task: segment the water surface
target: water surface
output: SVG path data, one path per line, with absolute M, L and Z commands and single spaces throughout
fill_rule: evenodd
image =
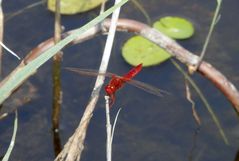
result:
M 231 105 L 214 86 L 200 75 L 196 74 L 193 77 L 207 98 L 217 115 L 229 139 L 230 145 L 225 145 L 218 130 L 208 112 L 197 95 L 193 91 L 193 97 L 196 103 L 197 111 L 202 121 L 202 125 L 199 131 L 196 123 L 192 115 L 191 106 L 185 97 L 184 78 L 169 61 L 159 66 L 144 69 L 137 77 L 137 79 L 168 91 L 172 94 L 161 97 L 157 97 L 128 85 L 117 94 L 117 99 L 111 113 L 114 118 L 118 108 L 122 108 L 116 128 L 113 146 L 113 161 L 130 161 L 134 160 L 141 161 L 173 161 L 177 160 L 202 161 L 235 161 L 238 149 L 239 137 L 238 119 Z M 29 80 L 37 89 L 37 95 L 30 103 L 23 105 L 19 108 L 19 125 L 15 147 L 10 160 L 54 160 L 54 154 L 53 141 L 51 131 L 51 107 L 52 103 L 51 60 L 41 67 L 36 75 L 32 76 Z M 221 18 L 215 30 L 205 59 L 225 74 L 235 85 L 239 87 L 238 66 L 238 29 L 239 22 L 234 20 L 238 13 L 238 0 L 224 1 L 222 7 Z M 216 1 L 199 1 L 173 0 L 169 1 L 157 0 L 140 0 L 153 22 L 164 15 L 178 15 L 189 19 L 195 24 L 196 34 L 189 40 L 180 42 L 186 49 L 199 54 L 206 36 L 216 3 Z M 54 15 L 46 9 L 46 5 L 41 5 L 28 10 L 6 22 L 4 39 L 7 44 L 22 57 L 38 44 L 53 35 Z M 63 101 L 61 115 L 60 135 L 62 146 L 72 134 L 77 126 L 83 113 L 93 87 L 95 79 L 91 77 L 83 77 L 71 72 L 62 70 Z M 82 161 L 105 161 L 105 118 L 103 91 L 88 130 Z M 99 66 L 105 40 L 105 36 L 100 36 L 91 40 L 64 50 L 63 67 L 78 67 L 95 69 Z M 122 45 L 133 34 L 118 33 L 116 39 L 108 70 L 122 75 L 132 67 L 125 63 L 120 54 Z M 66 30 L 80 27 L 98 14 L 99 8 L 89 12 L 72 16 L 62 16 L 62 22 Z M 3 155 L 11 138 L 14 113 L 0 122 L 0 134 L 1 155 Z M 122 8 L 121 17 L 134 19 L 146 23 L 146 17 L 130 2 Z M 10 14 L 38 1 L 34 0 L 29 1 L 19 0 L 17 1 L 3 3 L 5 13 Z M 4 54 L 4 74 L 14 69 L 18 62 L 12 56 Z

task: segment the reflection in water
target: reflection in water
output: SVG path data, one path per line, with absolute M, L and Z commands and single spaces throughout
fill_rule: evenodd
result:
M 239 150 L 238 150 L 235 157 L 234 161 L 239 161 Z
M 52 106 L 52 125 L 53 137 L 55 153 L 56 157 L 61 150 L 61 147 L 59 133 L 59 124 L 60 116 L 62 101 L 62 96 L 61 81 L 61 77 L 60 79 L 61 71 L 60 73 L 61 67 L 61 53 L 57 53 L 59 54 L 54 57 L 53 64 L 53 76 L 52 74 L 53 80 L 53 87 Z
M 62 97 L 61 78 L 61 72 L 62 52 L 58 52 L 57 54 L 53 56 L 53 69 L 52 73 L 53 93 L 53 97 L 52 95 L 53 100 L 52 109 L 53 107 L 52 116 L 52 124 L 53 130 L 52 128 L 53 134 L 53 143 L 54 147 L 55 157 L 60 153 L 61 149 L 61 144 L 59 132 L 59 124 L 60 116 L 62 101 Z M 60 4 L 60 0 L 57 0 L 55 6 L 55 22 L 54 31 L 55 29 L 54 37 L 54 41 L 55 45 L 57 43 L 61 40 L 61 25 Z
M 23 106 L 35 99 L 37 98 L 37 90 L 38 90 L 31 82 L 27 81 L 20 87 L 14 91 L 10 98 L 4 102 L 5 103 L 0 106 L 0 120 L 6 117 L 11 113 L 15 112 L 18 108 Z
M 25 7 L 20 10 L 17 11 L 10 14 L 8 14 L 6 15 L 5 13 L 5 23 L 10 20 L 16 16 L 17 16 L 30 9 L 34 9 L 32 8 L 37 7 L 40 5 L 44 5 L 47 1 L 48 0 L 41 0 L 41 1 L 34 3 L 31 4 Z
M 61 108 L 62 100 L 61 80 L 60 75 L 60 70 L 61 62 L 59 61 L 53 61 L 53 86 L 52 109 L 52 127 L 53 141 L 55 156 L 57 156 L 60 152 L 62 148 L 61 149 L 61 144 L 59 132 L 59 124 Z
M 222 144 L 218 143 L 216 139 L 210 140 L 210 138 L 214 133 L 213 129 L 210 130 L 211 124 L 207 124 L 205 134 L 202 128 L 200 132 L 196 130 L 190 134 L 192 138 L 188 146 L 187 137 L 185 137 L 182 143 L 180 136 L 170 135 L 174 131 L 168 128 L 164 128 L 154 125 L 160 130 L 164 129 L 163 134 L 146 132 L 148 139 L 141 139 L 140 130 L 133 129 L 130 125 L 134 124 L 138 126 L 139 121 L 133 121 L 129 119 L 131 122 L 127 124 L 127 128 L 118 135 L 121 136 L 126 135 L 130 136 L 130 132 L 135 132 L 132 138 L 123 137 L 119 138 L 115 150 L 119 151 L 124 155 L 114 157 L 121 157 L 117 160 L 170 160 L 210 161 L 214 160 L 223 161 L 239 161 L 239 152 L 235 155 L 236 142 L 232 143 L 234 146 L 229 148 Z M 49 139 L 53 139 L 55 152 L 55 156 L 60 151 L 61 145 L 60 136 L 66 138 L 68 135 L 53 131 L 52 136 L 49 135 L 49 117 L 42 114 L 50 114 L 50 108 L 39 108 L 50 106 L 51 102 L 46 102 L 41 100 L 49 100 L 51 94 L 45 90 L 39 90 L 40 99 L 38 99 L 28 108 L 23 108 L 21 118 L 21 122 L 25 129 L 21 134 L 19 131 L 18 142 L 19 146 L 14 149 L 14 154 L 12 160 L 53 160 L 53 155 L 51 150 L 45 146 L 43 140 L 47 143 Z M 6 32 L 8 43 L 16 50 L 23 53 L 30 50 L 34 46 L 52 35 L 52 29 L 46 29 L 52 25 L 53 14 L 46 11 L 41 4 L 35 9 L 31 9 L 20 16 L 16 17 L 7 23 Z M 164 14 L 168 14 L 188 16 L 199 25 L 197 34 L 189 41 L 180 41 L 187 49 L 198 52 L 205 37 L 205 34 L 211 19 L 211 8 L 215 6 L 213 1 L 160 1 L 151 0 L 142 2 L 146 11 L 150 11 L 151 18 L 155 19 Z M 214 32 L 215 38 L 211 43 L 211 52 L 218 53 L 209 55 L 210 62 L 212 61 L 219 67 L 223 66 L 223 71 L 232 71 L 226 75 L 237 75 L 231 67 L 237 65 L 236 59 L 231 54 L 236 57 L 237 41 L 231 38 L 232 35 L 237 35 L 235 28 L 239 21 L 232 21 L 230 17 L 237 12 L 235 3 L 224 2 L 223 18 L 218 25 L 219 32 Z M 100 38 L 66 50 L 71 53 L 81 53 L 65 57 L 65 66 L 74 66 L 79 65 L 85 68 L 95 68 L 99 58 L 101 48 L 96 45 L 101 39 Z M 186 136 L 191 128 L 195 124 L 191 123 L 188 127 L 185 115 L 180 116 L 181 112 L 175 112 L 170 109 L 183 109 L 186 103 L 175 103 L 174 99 L 167 97 L 156 105 L 161 107 L 165 100 L 170 108 L 164 111 L 161 118 L 154 116 L 155 112 L 150 111 L 147 115 L 153 123 L 159 119 L 159 122 L 172 121 L 165 125 L 182 126 L 181 135 Z M 142 76 L 143 80 L 158 84 L 163 83 L 166 88 L 172 91 L 180 91 L 184 89 L 178 81 L 182 77 L 168 64 L 162 64 L 162 69 L 154 68 L 146 70 L 149 74 L 153 74 L 155 78 Z M 98 130 L 105 128 L 104 124 L 99 124 L 96 122 L 91 126 L 92 132 L 88 134 L 90 139 L 87 143 L 88 153 L 83 160 L 106 160 L 104 156 L 100 147 L 106 146 L 100 139 L 105 137 Z M 230 123 L 237 119 L 229 118 L 230 110 L 228 110 L 225 102 L 220 95 L 210 88 L 208 83 L 200 79 L 200 76 L 194 74 L 194 78 L 199 82 L 206 94 L 210 96 L 210 102 L 216 106 L 222 107 L 217 109 L 220 116 L 229 116 L 220 118 L 226 129 L 230 128 Z M 82 102 L 72 97 L 65 102 L 64 106 L 74 107 L 73 110 L 63 109 L 65 119 L 73 120 L 70 122 L 62 121 L 66 131 L 73 131 L 75 123 L 73 118 L 77 117 L 81 111 L 76 113 L 77 107 L 82 106 Z M 47 88 L 51 85 L 47 76 L 49 66 L 45 66 L 32 79 L 39 89 Z M 122 66 L 123 62 L 118 52 L 123 40 L 127 35 L 118 37 L 120 38 L 115 46 L 115 55 L 112 57 L 111 68 L 120 71 L 119 66 L 125 71 L 126 65 Z M 68 16 L 64 17 L 66 28 L 74 28 L 80 24 L 77 20 L 80 16 L 82 25 L 91 18 L 85 17 L 87 13 L 86 14 L 78 15 L 72 17 Z M 138 11 L 131 7 L 130 3 L 124 7 L 124 12 L 121 13 L 123 17 L 128 17 L 144 21 Z M 30 144 L 25 144 L 26 129 L 32 130 L 32 126 L 38 126 L 46 131 L 39 132 L 34 129 L 34 136 L 29 140 Z M 85 89 L 77 93 L 73 83 L 64 91 L 65 95 L 70 96 L 87 91 L 85 82 Z M 8 130 L 2 130 L 5 126 L 1 125 L 1 142 L 6 139 Z M 97 121 L 102 120 L 101 110 L 100 107 L 94 117 Z M 127 93 L 127 99 L 123 104 L 127 105 L 131 100 L 138 99 Z M 152 102 L 147 102 L 148 100 L 153 101 L 143 96 L 140 100 L 144 99 L 144 103 L 150 106 Z M 207 114 L 200 110 L 199 112 L 205 120 L 209 119 Z M 185 121 L 180 121 L 179 124 L 174 123 L 171 114 L 176 118 Z M 10 14 L 12 11 L 8 6 L 15 3 L 6 3 L 6 8 Z M 24 154 L 29 148 L 34 149 L 30 155 Z M 62 81 L 67 82 L 73 77 L 64 77 Z M 138 110 L 138 116 L 141 116 L 141 114 L 148 110 Z M 151 138 L 160 140 L 160 144 L 150 140 Z M 160 82 L 160 74 L 164 75 L 164 81 Z M 160 148 L 162 143 L 169 143 L 166 147 Z M 173 97 L 182 98 L 182 95 L 174 95 Z M 28 3 L 30 2 L 21 0 L 15 2 L 21 2 Z M 126 141 L 130 142 L 127 146 L 123 146 Z M 80 98 L 86 102 L 85 95 Z M 14 5 L 14 10 L 16 10 L 19 5 Z M 174 141 L 180 144 L 175 147 Z M 46 116 L 42 124 L 42 116 Z M 234 64 L 231 63 L 230 59 L 234 59 Z M 22 96 L 26 96 L 26 92 L 23 92 Z M 230 62 L 230 67 L 225 63 Z M 169 154 L 171 150 L 175 153 Z M 131 116 L 126 113 L 125 116 Z M 219 42 L 227 42 L 221 44 Z M 82 57 L 86 59 L 78 59 Z M 11 127 L 11 123 L 7 126 Z M 93 136 L 97 133 L 97 137 Z M 163 138 L 167 135 L 167 139 Z M 5 146 L 1 143 L 1 147 Z M 228 32 L 229 30 L 235 32 Z M 159 6 L 162 6 L 159 10 Z M 186 156 L 184 155 L 186 150 Z M 4 63 L 9 64 L 10 62 Z M 30 121 L 36 119 L 35 121 Z M 170 159 L 165 158 L 170 157 Z
M 62 149 L 61 144 L 60 134 L 59 131 L 54 131 L 56 130 L 52 129 L 53 142 L 54 148 L 55 157 L 60 153 Z
M 193 134 L 192 147 L 189 154 L 188 159 L 189 161 L 193 161 L 197 158 L 195 156 L 194 158 L 194 153 L 196 150 L 197 146 L 197 142 L 199 131 L 200 133 L 201 126 L 198 126 L 195 130 Z

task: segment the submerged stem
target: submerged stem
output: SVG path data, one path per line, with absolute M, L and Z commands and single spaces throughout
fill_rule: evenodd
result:
M 219 120 L 216 115 L 212 109 L 212 108 L 197 85 L 195 83 L 185 71 L 173 60 L 171 59 L 174 66 L 183 74 L 185 78 L 191 85 L 197 93 L 200 98 L 208 111 L 217 127 L 219 131 L 219 132 L 223 139 L 225 143 L 226 144 L 227 144 L 228 146 L 229 142 L 223 129 L 221 125 Z
M 53 88 L 53 100 L 52 109 L 53 107 L 52 114 L 52 121 L 53 141 L 54 145 L 55 155 L 56 156 L 60 153 L 61 149 L 61 143 L 59 135 L 59 125 L 60 115 L 62 100 L 61 80 L 61 68 L 62 54 L 60 50 L 53 58 L 53 70 L 52 74 Z M 54 40 L 55 44 L 59 42 L 61 39 L 61 24 L 60 5 L 60 0 L 56 0 L 55 7 L 55 27 Z

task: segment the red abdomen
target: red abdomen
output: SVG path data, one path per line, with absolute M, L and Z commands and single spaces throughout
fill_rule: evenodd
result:
M 123 76 L 123 78 L 127 81 L 131 79 L 141 71 L 142 67 L 142 63 L 138 65 L 129 71 L 128 73 Z

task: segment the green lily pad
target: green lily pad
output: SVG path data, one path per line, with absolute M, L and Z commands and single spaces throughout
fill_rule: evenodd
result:
M 185 19 L 184 18 L 176 17 L 167 16 L 162 18 L 158 21 L 156 21 L 153 25 L 153 27 L 157 29 L 168 36 L 175 39 L 184 39 L 188 38 L 192 36 L 194 32 L 194 28 L 192 23 Z
M 84 12 L 90 10 L 98 6 L 103 2 L 107 0 L 61 0 L 61 8 L 60 10 L 61 14 L 65 14 L 69 15 Z M 48 9 L 54 12 L 55 10 L 55 1 L 57 0 L 48 0 Z
M 134 66 L 139 65 L 137 64 L 143 63 L 143 67 L 157 65 L 165 61 L 171 57 L 171 55 L 169 54 L 163 49 L 159 47 L 153 43 L 146 39 L 140 36 L 135 36 L 131 38 L 124 44 L 124 45 L 122 49 L 122 55 L 125 60 L 125 61 Z

